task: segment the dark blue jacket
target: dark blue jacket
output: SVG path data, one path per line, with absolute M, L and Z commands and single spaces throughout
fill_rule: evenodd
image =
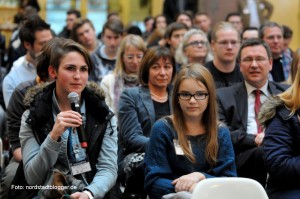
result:
M 264 151 L 264 156 L 269 177 L 267 187 L 267 191 L 270 199 L 300 199 L 300 117 L 300 110 L 299 108 L 295 114 L 291 114 L 290 110 L 286 108 L 282 101 L 276 98 L 272 101 L 268 102 L 268 108 L 260 110 L 266 127 L 263 145 Z M 272 115 L 272 112 L 276 114 L 269 119 L 267 115 Z

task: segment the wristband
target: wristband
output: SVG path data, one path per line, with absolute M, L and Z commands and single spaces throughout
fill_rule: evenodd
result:
M 84 190 L 83 193 L 86 193 L 88 195 L 89 199 L 94 199 L 94 198 L 90 191 Z

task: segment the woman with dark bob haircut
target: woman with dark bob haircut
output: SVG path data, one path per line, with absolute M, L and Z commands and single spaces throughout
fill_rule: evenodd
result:
M 176 73 L 174 66 L 174 60 L 169 49 L 165 47 L 154 47 L 147 50 L 142 60 L 139 75 L 141 86 L 127 89 L 121 95 L 119 102 L 118 124 L 120 130 L 118 135 L 119 149 L 118 154 L 119 174 L 120 180 L 126 183 L 124 194 L 124 198 L 131 194 L 136 195 L 142 198 L 146 197 L 143 187 L 144 176 L 143 171 L 143 156 L 146 149 L 154 122 L 162 117 L 171 114 L 171 92 L 170 85 Z M 138 155 L 142 161 L 140 161 L 138 166 L 130 169 L 130 166 L 133 161 L 131 160 Z M 132 172 L 124 172 L 124 170 L 130 171 Z

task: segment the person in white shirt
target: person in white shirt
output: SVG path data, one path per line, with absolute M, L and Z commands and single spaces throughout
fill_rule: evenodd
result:
M 39 17 L 36 16 L 30 19 L 29 19 L 24 23 L 20 29 L 19 35 L 22 44 L 25 48 L 27 50 L 26 54 L 14 62 L 11 70 L 6 76 L 3 81 L 3 93 L 5 105 L 7 107 L 11 96 L 15 88 L 22 82 L 35 79 L 36 77 L 36 72 L 35 61 L 38 54 L 46 43 L 53 38 L 52 31 L 51 33 L 50 25 L 48 24 Z

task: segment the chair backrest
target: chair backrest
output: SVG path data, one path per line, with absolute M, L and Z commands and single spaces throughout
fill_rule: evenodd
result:
M 199 182 L 196 186 L 194 190 L 192 195 L 192 199 L 269 199 L 263 187 L 256 181 L 248 178 L 232 177 L 222 177 L 218 178 L 205 179 Z

